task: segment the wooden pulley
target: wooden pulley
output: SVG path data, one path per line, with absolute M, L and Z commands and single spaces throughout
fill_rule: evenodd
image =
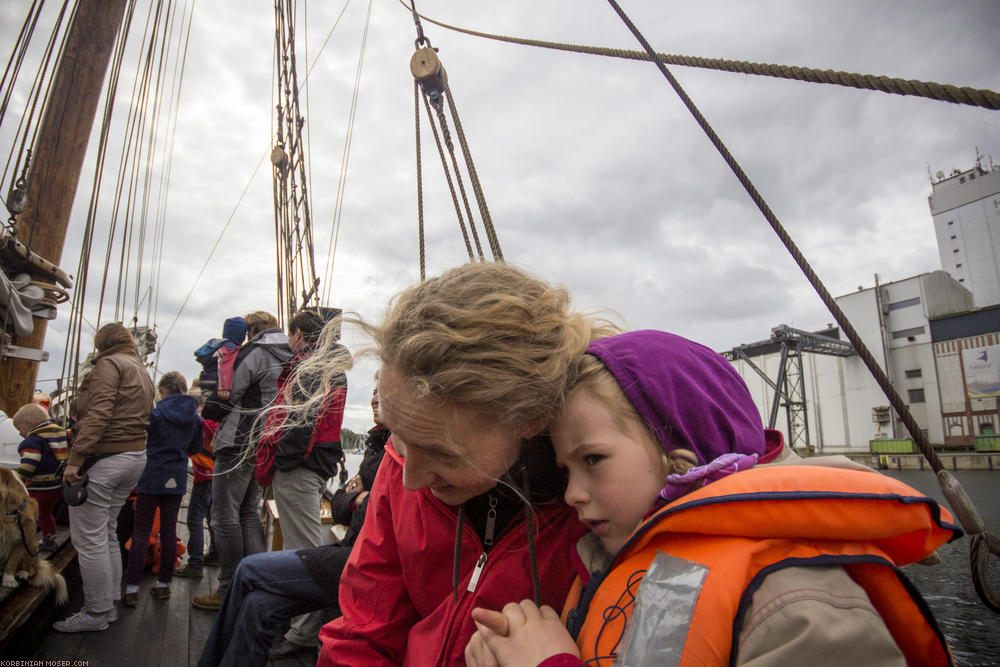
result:
M 271 152 L 270 158 L 273 166 L 283 171 L 287 166 L 289 162 L 289 158 L 287 154 L 281 146 L 275 146 Z
M 446 79 L 446 73 L 434 49 L 428 46 L 417 49 L 411 58 L 410 69 L 414 77 L 428 95 L 434 96 L 443 91 Z

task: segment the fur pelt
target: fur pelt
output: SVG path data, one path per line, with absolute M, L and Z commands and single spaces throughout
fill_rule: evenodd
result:
M 67 584 L 63 576 L 57 573 L 51 563 L 39 555 L 36 521 L 38 514 L 38 503 L 31 497 L 15 471 L 0 467 L 0 563 L 3 569 L 2 586 L 8 588 L 16 588 L 20 581 L 26 581 L 32 586 L 55 591 L 57 604 L 62 605 L 68 600 Z

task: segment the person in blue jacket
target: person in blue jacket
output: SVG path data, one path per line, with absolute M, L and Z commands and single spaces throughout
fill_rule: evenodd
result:
M 163 376 L 158 384 L 161 399 L 152 411 L 147 431 L 147 460 L 145 468 L 136 486 L 135 519 L 126 575 L 125 606 L 134 607 L 137 603 L 155 511 L 160 510 L 159 530 L 161 549 L 157 580 L 151 590 L 152 595 L 159 599 L 169 598 L 177 550 L 176 524 L 181 501 L 186 490 L 188 457 L 203 450 L 203 420 L 198 414 L 198 401 L 187 393 L 186 380 L 178 371 L 171 371 Z

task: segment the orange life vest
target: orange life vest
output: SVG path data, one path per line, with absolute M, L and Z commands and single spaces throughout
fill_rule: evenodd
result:
M 690 625 L 679 641 L 680 665 L 735 665 L 743 617 L 754 593 L 766 575 L 785 566 L 839 565 L 865 590 L 909 664 L 929 665 L 951 664 L 949 649 L 926 604 L 895 567 L 922 560 L 946 542 L 961 535 L 947 510 L 907 485 L 877 473 L 806 465 L 761 466 L 718 480 L 667 505 L 643 522 L 616 557 L 607 575 L 584 588 L 578 579 L 563 611 L 584 660 L 587 664 L 610 665 L 615 653 L 624 649 L 622 642 L 640 580 L 659 552 L 691 562 L 694 567 L 708 570 L 691 600 Z

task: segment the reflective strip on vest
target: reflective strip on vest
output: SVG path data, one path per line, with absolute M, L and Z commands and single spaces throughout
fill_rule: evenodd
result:
M 692 619 L 708 570 L 704 565 L 664 553 L 659 551 L 642 580 L 628 625 L 622 647 L 618 653 L 618 661 L 625 665 L 660 665 L 672 667 L 680 664 Z

